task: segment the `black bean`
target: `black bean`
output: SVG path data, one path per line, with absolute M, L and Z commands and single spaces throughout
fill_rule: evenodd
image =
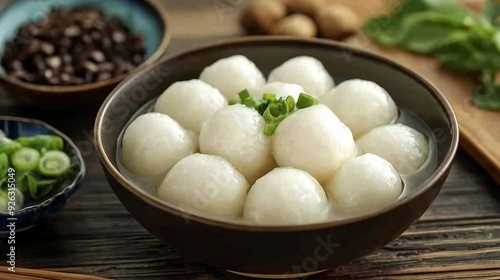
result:
M 55 48 L 53 44 L 46 42 L 42 42 L 40 48 L 43 53 L 49 56 L 53 55 L 55 51 Z
M 84 83 L 85 82 L 84 79 L 83 79 L 79 77 L 72 77 L 68 83 L 70 84 L 79 85 Z
M 99 81 L 106 80 L 112 78 L 112 74 L 109 72 L 102 72 L 98 74 L 97 79 Z
M 64 35 L 70 38 L 76 37 L 81 35 L 81 30 L 79 26 L 75 25 L 72 25 L 68 27 L 64 30 Z
M 93 41 L 98 42 L 101 40 L 102 40 L 102 33 L 100 31 L 96 30 L 92 30 L 90 33 L 90 35 Z
M 87 44 L 91 44 L 93 40 L 92 41 L 92 37 L 88 34 L 84 34 L 81 39 L 83 43 L 89 45 Z
M 12 76 L 18 79 L 28 82 L 35 82 L 36 80 L 36 79 L 35 75 L 28 73 L 24 71 L 15 71 L 17 72 L 12 72 L 11 75 Z
M 6 66 L 7 70 L 12 71 L 22 71 L 24 68 L 22 62 L 18 60 L 13 60 L 7 63 L 6 62 L 7 68 Z
M 43 73 L 47 67 L 47 66 L 44 60 L 43 56 L 39 55 L 35 55 L 32 60 L 31 59 L 33 65 L 36 67 L 36 71 L 39 73 Z M 24 62 L 28 63 L 31 61 L 26 61 Z M 27 68 L 29 68 L 28 66 Z
M 61 81 L 62 81 L 66 84 L 70 82 L 71 80 L 71 75 L 69 73 L 63 72 L 60 77 Z
M 127 37 L 125 33 L 121 31 L 117 30 L 112 32 L 112 39 L 114 43 L 119 44 L 120 44 L 126 41 Z
M 29 55 L 33 55 L 40 51 L 41 45 L 41 41 L 37 39 L 33 39 L 26 49 L 27 54 Z
M 144 58 L 143 55 L 139 54 L 135 54 L 132 59 L 132 61 L 135 65 L 139 65 L 144 62 Z
M 104 37 L 102 40 L 102 46 L 104 50 L 108 50 L 112 48 L 112 42 L 110 38 Z
M 86 73 L 85 71 L 84 80 L 84 81 L 88 83 L 94 81 L 94 73 L 93 73 L 89 71 L 87 71 Z
M 55 76 L 51 77 L 49 80 L 48 78 L 48 83 L 53 85 L 57 85 L 61 84 L 61 79 L 59 77 Z
M 84 68 L 90 72 L 93 73 L 95 73 L 99 71 L 99 69 L 98 65 L 94 63 L 89 61 L 86 61 L 82 63 L 83 67 Z
M 52 78 L 53 76 L 54 78 L 54 74 L 53 70 L 49 69 L 46 69 L 44 72 L 44 77 L 48 80 Z
M 95 62 L 100 63 L 105 61 L 106 59 L 105 55 L 100 51 L 98 50 L 93 50 L 90 54 L 90 56 Z
M 59 43 L 60 49 L 64 49 L 68 50 L 71 49 L 71 48 L 73 44 L 70 38 L 66 37 L 61 37 Z
M 62 55 L 62 60 L 64 64 L 71 64 L 73 60 L 71 55 L 69 54 L 66 54 Z
M 60 68 L 62 65 L 62 61 L 61 57 L 55 56 L 51 56 L 46 59 L 46 64 L 50 67 L 54 69 Z
M 62 70 L 64 74 L 65 73 L 72 75 L 75 74 L 75 70 L 73 66 L 69 65 L 65 65 Z
M 113 71 L 116 67 L 114 66 L 116 65 L 110 62 L 104 62 L 100 64 L 99 65 L 99 71 L 104 72 L 109 72 Z

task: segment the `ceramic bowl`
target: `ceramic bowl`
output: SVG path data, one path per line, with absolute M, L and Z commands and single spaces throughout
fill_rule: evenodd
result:
M 4 53 L 5 49 L 10 47 L 9 43 L 14 37 L 18 29 L 27 22 L 42 20 L 53 7 L 59 7 L 66 9 L 82 6 L 101 8 L 107 16 L 113 15 L 118 17 L 135 33 L 140 33 L 144 35 L 146 51 L 146 60 L 138 68 L 144 67 L 151 64 L 157 60 L 166 52 L 170 39 L 170 27 L 168 26 L 166 13 L 156 0 L 43 0 L 15 0 L 6 5 L 0 13 L 0 57 Z M 102 102 L 117 84 L 129 74 L 123 74 L 107 80 L 82 85 L 56 86 L 38 85 L 26 82 L 7 76 L 4 69 L 0 65 L 0 82 L 15 100 L 22 102 L 34 102 L 39 105 L 58 107 L 65 105 L 81 105 Z
M 119 85 L 104 103 L 97 117 L 95 128 L 95 145 L 110 185 L 122 203 L 138 222 L 154 235 L 179 251 L 186 261 L 200 262 L 250 276 L 283 278 L 289 276 L 302 276 L 334 268 L 371 253 L 392 241 L 423 215 L 439 192 L 449 173 L 457 148 L 459 135 L 457 121 L 450 105 L 436 88 L 417 74 L 385 58 L 343 44 L 322 40 L 281 38 L 273 37 L 256 37 L 233 40 L 196 49 L 164 60 L 131 77 Z M 340 80 L 357 78 L 374 81 L 386 89 L 398 105 L 408 109 L 426 123 L 437 137 L 437 167 L 423 183 L 410 190 L 395 203 L 372 214 L 344 220 L 299 226 L 262 227 L 229 223 L 188 215 L 163 203 L 154 195 L 143 190 L 129 181 L 118 169 L 116 155 L 119 136 L 128 121 L 141 106 L 160 95 L 168 86 L 177 81 L 198 78 L 203 69 L 217 60 L 233 55 L 245 55 L 251 60 L 267 75 L 273 69 L 292 57 L 306 55 L 318 58 L 335 79 Z
M 17 232 L 31 228 L 43 220 L 63 207 L 68 200 L 75 192 L 83 180 L 86 171 L 84 161 L 78 148 L 71 140 L 71 139 L 53 127 L 39 120 L 12 117 L 0 116 L 0 130 L 4 131 L 7 137 L 13 139 L 25 136 L 29 137 L 44 134 L 57 135 L 63 138 L 64 144 L 64 152 L 68 154 L 74 164 L 74 169 L 71 176 L 56 185 L 53 190 L 40 200 L 36 201 L 31 200 L 25 196 L 25 203 L 22 209 L 16 211 L 14 216 L 4 213 L 0 213 L 0 235 L 7 233 L 11 230 L 8 226 L 11 222 L 15 222 L 15 231 Z

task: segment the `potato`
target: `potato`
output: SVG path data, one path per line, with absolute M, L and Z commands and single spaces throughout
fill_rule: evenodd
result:
M 284 3 L 279 0 L 255 0 L 250 3 L 249 10 L 252 17 L 255 21 L 256 25 L 262 30 L 267 33 L 269 33 L 273 24 L 277 21 L 287 16 L 287 11 Z
M 338 4 L 332 3 L 321 7 L 317 12 L 315 18 L 317 24 L 320 32 L 321 36 L 328 39 L 340 40 L 345 38 L 357 32 L 357 31 L 361 26 L 361 22 L 359 18 L 355 12 L 351 8 Z
M 250 8 L 247 8 L 243 13 L 240 22 L 243 27 L 248 34 L 253 35 L 261 35 L 266 33 L 258 26 L 258 25 Z
M 320 10 L 324 2 L 324 0 L 282 0 L 285 4 L 287 9 L 292 13 L 297 13 L 309 15 L 313 16 L 316 12 L 316 11 Z
M 310 17 L 303 15 L 299 14 L 295 14 L 286 17 L 275 23 L 271 29 L 271 35 L 282 35 L 302 37 L 315 37 L 317 34 L 317 27 L 314 21 Z

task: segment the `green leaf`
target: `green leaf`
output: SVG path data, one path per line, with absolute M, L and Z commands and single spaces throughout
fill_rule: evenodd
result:
M 449 16 L 430 12 L 428 13 L 421 13 L 408 16 L 403 23 L 400 30 L 403 42 L 401 42 L 406 48 L 412 51 L 420 53 L 431 53 L 444 46 L 452 44 L 458 41 L 463 41 L 467 39 L 469 30 L 465 27 L 461 21 Z
M 491 110 L 500 110 L 500 85 L 496 85 L 495 87 L 491 88 L 485 87 L 487 86 L 481 85 L 476 91 L 474 95 L 473 101 L 476 106 L 480 108 Z
M 473 101 L 476 106 L 484 109 L 493 110 L 500 110 L 500 83 L 495 80 L 495 72 L 484 72 L 483 75 L 483 83 L 476 91 L 474 95 Z
M 500 30 L 498 30 L 493 36 L 493 41 L 498 51 L 500 51 Z
M 403 20 L 396 17 L 383 16 L 379 16 L 372 19 L 366 22 L 363 27 L 363 30 L 366 35 L 384 45 L 393 46 L 397 45 L 401 43 L 403 38 L 400 32 L 400 28 Z
M 484 16 L 493 26 L 500 27 L 500 1 L 498 0 L 488 0 L 486 4 L 483 13 Z
M 404 15 L 417 13 L 418 12 L 426 12 L 431 11 L 445 13 L 456 16 L 463 16 L 468 14 L 467 10 L 455 0 L 403 0 L 397 10 L 397 14 L 404 16 Z
M 454 69 L 467 72 L 481 72 L 486 71 L 494 73 L 500 71 L 500 0 L 489 0 L 486 5 L 482 16 L 469 11 L 456 0 L 403 0 L 392 15 L 375 17 L 367 22 L 362 29 L 371 38 L 384 45 L 400 47 L 410 51 L 435 57 L 444 64 Z M 474 103 L 481 108 L 498 109 L 498 83 L 492 82 L 486 83 L 477 90 L 474 99 Z M 297 107 L 301 106 L 298 101 Z

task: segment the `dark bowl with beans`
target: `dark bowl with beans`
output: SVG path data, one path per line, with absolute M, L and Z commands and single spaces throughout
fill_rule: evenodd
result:
M 151 64 L 164 54 L 168 46 L 170 35 L 166 14 L 156 0 L 109 0 L 105 1 L 95 0 L 19 0 L 8 3 L 0 14 L 0 82 L 12 98 L 22 104 L 34 104 L 52 107 L 87 105 L 102 102 L 117 84 L 135 70 Z

